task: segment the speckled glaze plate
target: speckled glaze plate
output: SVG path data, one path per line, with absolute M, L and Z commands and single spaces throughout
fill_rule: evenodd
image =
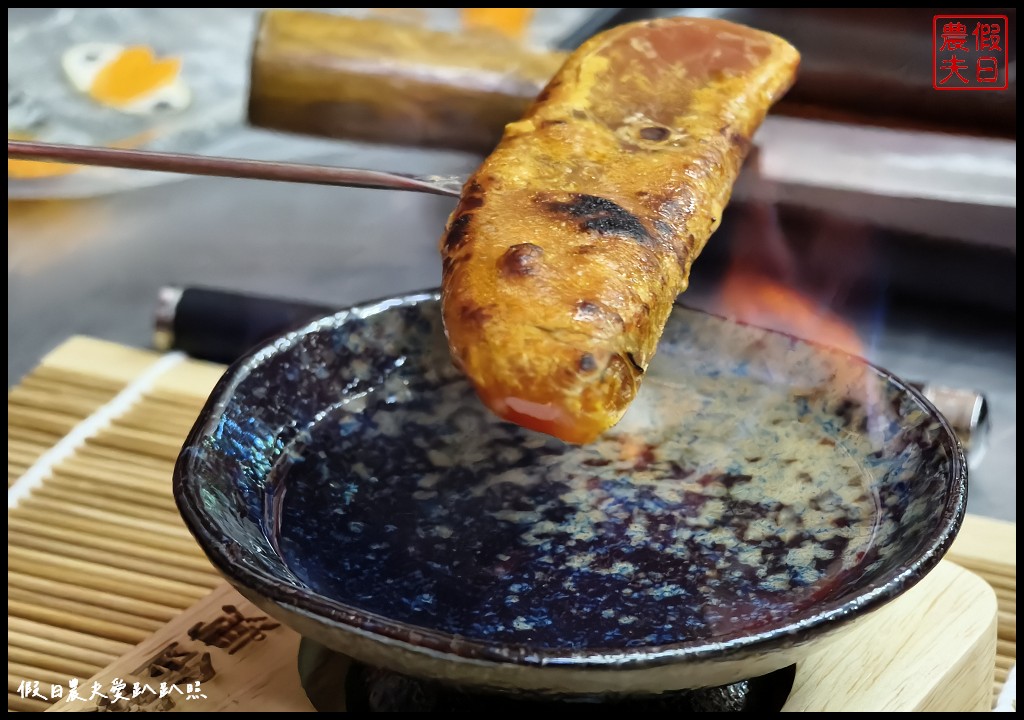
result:
M 247 597 L 303 635 L 373 666 L 474 687 L 566 693 L 639 693 L 717 685 L 763 674 L 796 662 L 817 642 L 905 591 L 940 561 L 959 528 L 966 502 L 966 467 L 958 442 L 944 419 L 914 389 L 858 358 L 684 308 L 675 310 L 637 400 L 619 425 L 594 444 L 576 447 L 495 419 L 450 362 L 435 293 L 381 301 L 327 317 L 261 347 L 228 370 L 198 420 L 176 464 L 174 491 L 183 518 L 215 565 Z

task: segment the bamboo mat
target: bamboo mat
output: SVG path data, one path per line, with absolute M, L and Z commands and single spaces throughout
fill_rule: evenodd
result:
M 21 682 L 40 680 L 40 694 L 49 697 L 49 683 L 67 686 L 70 678 L 88 679 L 208 593 L 221 581 L 180 520 L 171 496 L 170 475 L 180 446 L 224 367 L 171 355 L 166 356 L 78 336 L 61 345 L 9 393 L 8 456 L 8 710 L 45 710 L 49 703 L 19 694 Z M 999 636 L 994 689 L 997 694 L 1016 656 L 1016 597 L 1015 525 L 969 516 L 949 558 L 982 576 L 995 589 L 999 604 Z

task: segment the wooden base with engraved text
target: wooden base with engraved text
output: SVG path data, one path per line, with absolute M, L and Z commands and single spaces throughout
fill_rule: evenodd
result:
M 993 666 L 996 650 L 997 601 L 991 587 L 974 574 L 946 560 L 916 586 L 896 600 L 874 612 L 798 666 L 793 689 L 783 709 L 790 711 L 981 711 L 990 709 Z M 224 711 L 313 711 L 300 684 L 297 662 L 299 635 L 272 620 L 225 583 L 127 654 L 80 685 L 79 694 L 87 698 L 95 681 L 106 695 L 115 679 L 124 683 L 126 700 L 70 700 L 67 696 L 50 709 L 57 712 L 94 711 L 104 704 L 109 710 Z M 143 691 L 134 700 L 130 696 L 135 682 Z M 170 694 L 159 698 L 161 682 Z

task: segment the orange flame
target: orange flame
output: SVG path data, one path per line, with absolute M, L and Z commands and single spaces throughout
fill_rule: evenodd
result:
M 812 227 L 799 232 L 799 243 L 787 241 L 775 203 L 765 200 L 735 207 L 738 217 L 730 264 L 719 291 L 717 312 L 743 322 L 782 332 L 860 356 L 864 354 L 865 347 L 853 326 L 826 305 L 849 290 L 853 280 L 866 269 L 863 264 L 869 260 L 868 239 L 861 228 L 830 217 L 815 218 Z M 765 198 L 772 197 L 772 187 L 764 185 Z M 759 176 L 754 173 L 754 182 L 760 183 Z
M 729 267 L 720 286 L 715 309 L 721 314 L 748 324 L 781 332 L 856 356 L 865 357 L 866 346 L 852 324 L 830 308 L 829 304 L 849 295 L 856 288 L 858 280 L 870 271 L 870 237 L 862 228 L 835 218 L 802 218 L 811 221 L 809 226 L 793 234 L 792 242 L 787 242 L 775 205 L 763 203 L 736 207 L 739 219 Z M 819 356 L 828 376 L 804 378 L 812 385 L 827 383 L 831 392 L 847 393 L 860 402 L 871 417 L 875 415 L 874 407 L 880 401 L 872 375 L 865 365 L 829 353 Z
M 822 307 L 796 290 L 755 270 L 734 266 L 727 275 L 720 290 L 721 310 L 731 317 L 752 325 L 768 328 L 833 347 L 855 355 L 862 355 L 864 347 L 856 331 L 840 317 L 827 308 Z

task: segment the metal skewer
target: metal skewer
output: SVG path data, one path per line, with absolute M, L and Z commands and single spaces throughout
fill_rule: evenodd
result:
M 307 164 L 194 155 L 179 153 L 133 150 L 8 140 L 8 159 L 31 160 L 185 174 L 334 186 L 412 191 L 445 196 L 459 197 L 465 178 L 448 176 L 417 176 L 381 171 Z

